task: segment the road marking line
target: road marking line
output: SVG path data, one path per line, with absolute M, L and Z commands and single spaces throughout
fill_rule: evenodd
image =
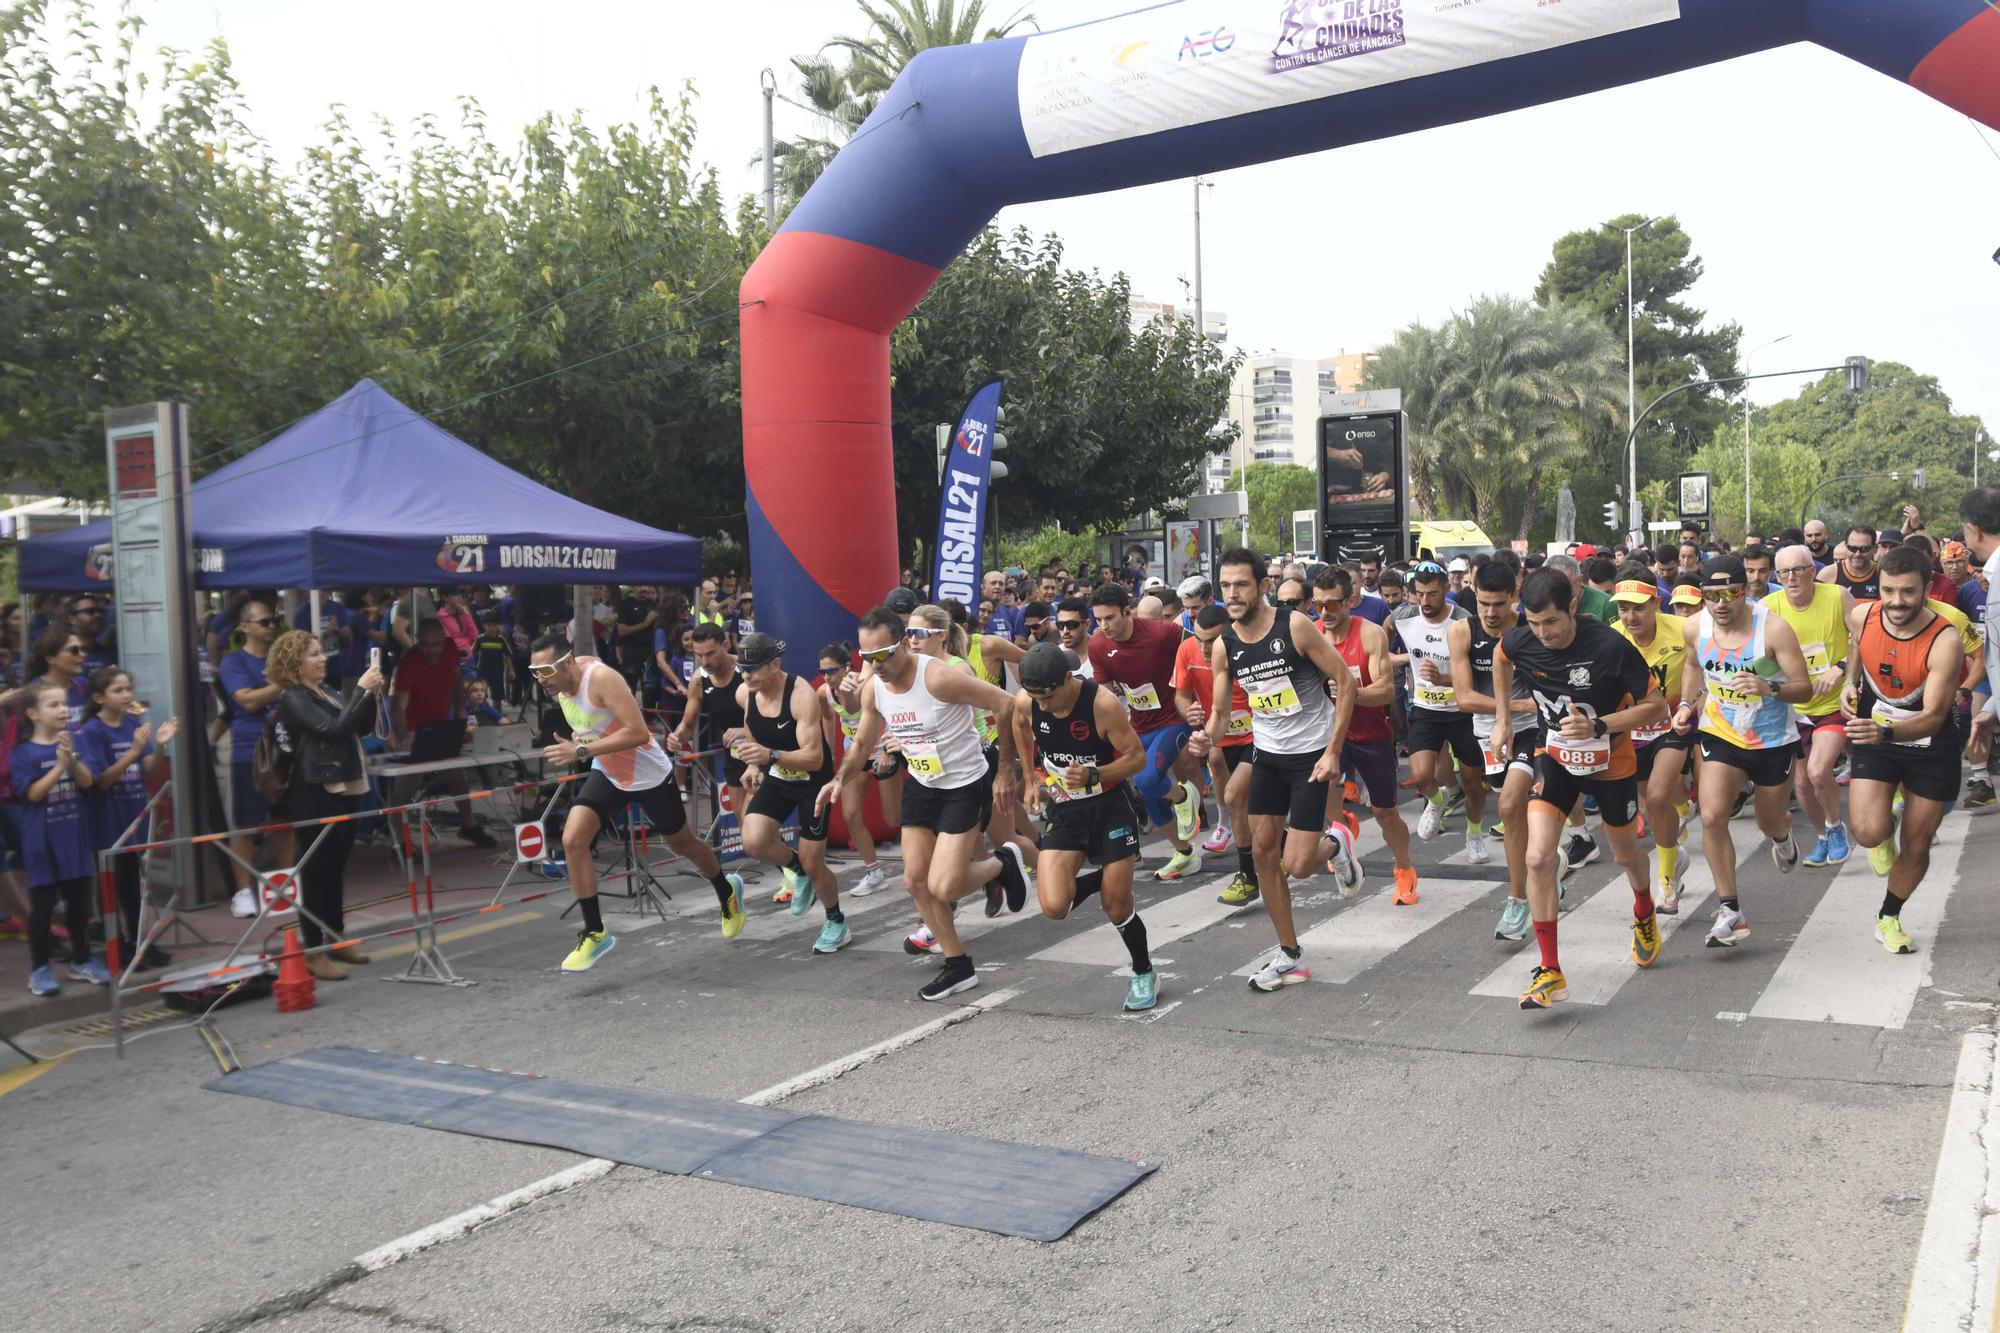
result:
M 1995 1280 L 2000 1268 L 2000 1172 L 1995 1172 L 2000 1143 L 1988 1137 L 2000 1133 L 2000 1090 L 1994 1085 L 1996 1034 L 1986 1030 L 1963 1036 L 1939 1158 L 1902 1324 L 1903 1333 L 1956 1333 L 1992 1327 L 1996 1307 Z
M 1871 873 L 1860 850 L 1838 872 L 1750 1011 L 1753 1017 L 1850 1024 L 1902 1030 L 1919 992 L 1931 984 L 1932 949 L 1948 898 L 1956 882 L 1963 848 L 1962 838 L 1937 844 L 1922 887 L 1901 912 L 1906 928 L 1921 939 L 1916 957 L 1889 955 L 1873 937 L 1871 926 L 1879 912 L 1884 882 Z
M 1358 976 L 1416 938 L 1500 887 L 1490 882 L 1439 879 L 1424 885 L 1416 905 L 1395 907 L 1392 890 L 1386 889 L 1300 934 L 1299 943 L 1314 981 L 1345 983 Z M 1257 959 L 1236 970 L 1233 976 L 1252 976 L 1270 952 L 1267 948 Z
M 73 1050 L 40 1059 L 34 1063 L 17 1066 L 0 1074 L 0 1098 L 25 1086 L 55 1068 L 66 1056 L 75 1053 Z
M 606 1158 L 588 1158 L 575 1165 L 402 1236 L 357 1256 L 333 1285 L 389 1267 L 544 1198 L 606 1176 L 618 1164 Z M 845 1074 L 908 1047 L 1003 1004 L 1020 994 L 1012 989 L 988 993 L 933 1020 L 740 1099 L 746 1105 L 769 1106 L 802 1092 L 831 1083 Z
M 435 943 L 442 945 L 477 936 L 506 927 L 542 918 L 541 913 L 529 910 L 517 914 L 439 934 Z M 374 951 L 370 956 L 373 960 L 413 955 L 418 947 L 413 941 Z

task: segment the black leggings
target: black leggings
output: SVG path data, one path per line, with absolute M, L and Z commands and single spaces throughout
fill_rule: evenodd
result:
M 120 922 L 119 937 L 124 947 L 120 962 L 130 963 L 132 950 L 136 945 L 138 923 L 141 910 L 143 877 L 141 855 L 134 853 L 122 853 L 111 858 Z
M 31 886 L 29 890 L 30 902 L 29 933 L 32 966 L 38 968 L 48 965 L 54 950 L 54 941 L 51 927 L 58 897 L 63 903 L 72 961 L 79 964 L 89 960 L 90 877 L 78 878 Z
M 322 837 L 320 829 L 301 829 L 299 840 L 302 854 L 316 836 L 320 839 L 303 861 L 299 873 L 302 903 L 300 927 L 305 947 L 314 948 L 325 942 L 320 923 L 337 935 L 344 934 L 344 873 L 356 832 L 352 820 L 326 826 Z M 352 815 L 358 808 L 359 796 L 333 794 L 320 785 L 295 782 L 288 797 L 286 813 L 293 820 L 317 819 L 337 815 Z

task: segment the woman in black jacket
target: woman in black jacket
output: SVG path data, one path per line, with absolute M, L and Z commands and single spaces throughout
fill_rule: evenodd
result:
M 295 821 L 353 814 L 368 786 L 360 739 L 373 730 L 385 678 L 373 665 L 361 676 L 353 693 L 344 698 L 325 687 L 326 657 L 318 638 L 298 629 L 281 635 L 270 648 L 266 666 L 268 682 L 284 687 L 275 712 L 283 742 L 293 755 L 284 815 Z M 344 925 L 344 872 L 354 839 L 354 823 L 345 821 L 306 831 L 305 841 L 312 846 L 299 870 L 302 905 L 300 927 L 306 948 L 315 950 L 325 941 L 322 926 L 339 939 Z M 339 980 L 348 974 L 343 964 L 365 964 L 369 958 L 350 942 L 325 954 L 308 953 L 307 969 L 320 980 Z

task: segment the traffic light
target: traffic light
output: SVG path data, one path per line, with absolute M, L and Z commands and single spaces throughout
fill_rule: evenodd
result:
M 1860 356 L 1850 356 L 1845 359 L 1846 392 L 1851 396 L 1858 396 L 1868 387 L 1870 366 L 1867 358 Z
M 950 449 L 953 428 L 947 423 L 938 423 L 936 427 L 936 450 L 937 474 L 940 486 L 942 486 L 946 458 Z
M 990 437 L 990 449 L 993 455 L 990 464 L 990 478 L 995 481 L 1003 479 L 1009 475 L 1008 465 L 997 456 L 1009 446 L 1005 434 L 1000 431 L 999 426 L 1004 422 L 1006 414 L 1004 407 L 997 407 L 995 414 L 995 428 Z
M 1912 486 L 1915 490 L 1922 491 L 1926 488 L 1926 470 L 1922 467 L 1918 467 L 1913 470 L 1911 480 Z
M 1613 500 L 1604 503 L 1603 510 L 1605 528 L 1615 531 L 1619 528 L 1619 513 L 1621 506 L 1619 501 Z

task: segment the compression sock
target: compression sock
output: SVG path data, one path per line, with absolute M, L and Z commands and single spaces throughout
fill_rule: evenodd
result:
M 1448 801 L 1448 792 L 1441 786 L 1432 793 L 1428 799 L 1432 805 L 1442 807 Z
M 604 930 L 597 897 L 594 894 L 588 897 L 582 897 L 578 899 L 584 926 L 587 932 L 595 934 Z
M 1880 914 L 1886 916 L 1899 917 L 1905 900 L 1897 898 L 1891 891 L 1885 894 Z
M 1075 878 L 1075 889 L 1072 906 L 1078 905 L 1101 890 L 1103 878 L 1102 868 L 1093 867 L 1079 872 Z
M 1296 962 L 1302 955 L 1302 946 L 1281 946 L 1281 952 L 1289 959 Z
M 1684 800 L 1676 804 L 1676 810 L 1678 818 L 1685 822 L 1690 812 L 1691 808 L 1690 803 Z
M 837 924 L 844 922 L 844 913 L 836 901 L 835 905 L 825 908 L 826 921 Z
M 1545 921 L 1533 921 L 1533 928 L 1540 951 L 1542 966 L 1560 971 L 1557 948 L 1558 924 L 1555 920 Z
M 1246 847 L 1239 845 L 1237 853 L 1240 873 L 1254 882 L 1257 877 L 1257 872 L 1252 851 Z
M 1680 852 L 1678 846 L 1661 846 L 1657 850 L 1659 873 L 1662 884 L 1673 884 Z
M 1740 911 L 1740 903 L 1738 897 L 1734 896 L 1720 898 L 1720 904 L 1723 908 L 1732 912 Z
M 718 872 L 710 881 L 717 895 L 719 903 L 726 911 L 731 898 L 735 891 L 733 886 L 723 873 Z
M 1655 910 L 1649 886 L 1634 889 L 1634 910 L 1633 914 L 1636 920 L 1644 920 L 1653 916 Z
M 806 872 L 796 851 L 794 851 L 784 869 L 792 873 L 804 876 Z
M 1124 923 L 1114 923 L 1114 927 L 1120 935 L 1130 956 L 1132 970 L 1136 975 L 1153 970 L 1149 954 L 1146 928 L 1140 915 L 1136 911 Z

